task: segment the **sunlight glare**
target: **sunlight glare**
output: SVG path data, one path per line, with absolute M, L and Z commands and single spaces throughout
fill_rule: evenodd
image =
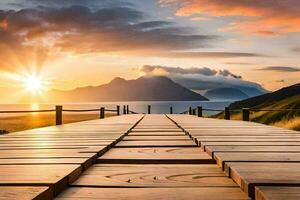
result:
M 25 82 L 25 87 L 29 90 L 33 92 L 37 92 L 41 90 L 42 88 L 42 81 L 37 77 L 33 76 L 29 76 L 28 78 L 27 76 L 24 82 Z

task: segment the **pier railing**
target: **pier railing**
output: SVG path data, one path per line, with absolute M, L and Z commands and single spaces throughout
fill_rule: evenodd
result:
M 26 110 L 10 111 L 12 110 L 6 111 L 0 111 L 0 114 L 15 114 L 34 113 L 50 113 L 55 112 L 55 117 L 56 125 L 61 125 L 63 122 L 63 113 L 65 112 L 78 113 L 95 112 L 99 112 L 99 118 L 101 119 L 105 118 L 105 113 L 107 112 L 116 113 L 116 115 L 121 115 L 121 108 L 118 104 L 116 107 L 116 109 L 108 109 L 104 107 L 102 107 L 94 109 L 64 109 L 63 106 L 59 105 L 55 106 L 55 109 L 33 110 Z M 124 107 L 123 105 L 123 114 L 137 114 L 136 112 L 132 111 L 129 110 L 129 105 L 125 105 Z
M 199 106 L 195 108 L 190 107 L 190 109 L 180 113 L 178 114 L 183 114 L 196 115 L 199 117 L 203 117 L 203 111 L 207 111 L 220 112 L 217 114 L 224 114 L 224 119 L 229 120 L 231 119 L 231 113 L 241 113 L 242 115 L 242 120 L 245 121 L 250 121 L 250 117 L 252 113 L 257 112 L 300 112 L 300 109 L 297 108 L 293 109 L 261 109 L 251 108 L 233 109 L 228 108 L 230 107 L 225 107 L 225 109 L 224 110 L 218 109 L 207 109 L 203 108 L 200 106 Z M 173 110 L 171 107 L 170 110 Z
M 93 109 L 65 109 L 60 105 L 56 105 L 55 109 L 33 110 L 6 111 L 0 111 L 0 114 L 11 114 L 34 113 L 44 113 L 55 112 L 56 125 L 61 125 L 63 122 L 63 112 L 79 113 L 88 112 L 99 112 L 99 118 L 101 119 L 105 118 L 105 113 L 108 112 L 116 113 L 116 115 L 127 114 L 146 114 L 146 113 L 140 113 L 133 111 L 129 109 L 129 105 L 123 105 L 123 111 L 121 114 L 121 106 L 117 105 L 115 109 L 108 109 L 104 107 Z M 291 111 L 300 112 L 300 109 L 296 108 L 297 109 L 263 109 L 249 108 L 235 109 L 231 109 L 226 106 L 224 110 L 218 109 L 213 109 L 205 108 L 198 106 L 194 108 L 190 106 L 188 110 L 177 114 L 184 114 L 195 115 L 199 117 L 204 117 L 203 112 L 205 111 L 212 112 L 216 112 L 215 116 L 222 114 L 224 115 L 224 119 L 229 120 L 231 119 L 231 114 L 234 113 L 236 114 L 241 112 L 243 121 L 250 121 L 250 117 L 251 113 L 264 111 L 267 112 L 286 112 Z M 151 113 L 151 105 L 148 105 L 147 108 L 147 114 L 152 114 Z M 170 109 L 169 114 L 174 114 L 174 110 L 172 106 Z

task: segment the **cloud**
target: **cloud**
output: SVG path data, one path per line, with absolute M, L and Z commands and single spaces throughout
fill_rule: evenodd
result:
M 202 68 L 186 68 L 174 67 L 170 67 L 155 65 L 143 65 L 139 70 L 144 73 L 148 75 L 153 74 L 151 75 L 155 75 L 155 72 L 158 71 L 164 71 L 166 75 L 167 74 L 200 74 L 208 76 L 216 75 L 219 72 L 206 67 Z
M 186 58 L 226 58 L 233 58 L 250 57 L 268 57 L 270 56 L 259 54 L 254 53 L 236 52 L 171 52 L 163 55 L 167 57 Z
M 269 67 L 265 67 L 258 70 L 268 71 L 283 72 L 300 72 L 300 68 L 296 67 L 292 67 L 278 66 L 267 66 Z
M 146 75 L 155 76 L 162 76 L 160 75 L 166 76 L 170 78 L 176 82 L 188 88 L 196 91 L 203 90 L 207 90 L 216 88 L 231 87 L 247 88 L 250 87 L 255 88 L 261 91 L 265 91 L 259 84 L 249 81 L 243 80 L 241 76 L 235 74 L 227 70 L 216 70 L 205 67 L 199 68 L 191 68 L 171 67 L 155 65 L 145 65 L 141 67 L 140 66 L 139 71 Z
M 38 6 L 49 7 L 58 7 L 56 8 L 75 6 L 73 5 L 83 6 L 96 9 L 108 7 L 116 7 L 123 6 L 121 7 L 130 6 L 134 6 L 131 3 L 120 0 L 113 0 L 115 1 L 107 0 L 16 0 L 14 1 L 16 2 L 8 4 L 12 6 L 12 7 L 19 8 L 38 7 Z
M 226 62 L 223 64 L 234 65 L 254 65 L 254 63 L 242 62 Z
M 126 55 L 159 56 L 170 53 L 169 56 L 175 51 L 184 51 L 188 49 L 192 49 L 205 47 L 217 40 L 218 36 L 196 34 L 194 29 L 189 27 L 182 27 L 170 22 L 162 20 L 150 20 L 146 14 L 127 5 L 109 1 L 92 0 L 85 4 L 83 0 L 71 0 L 65 1 L 57 0 L 53 1 L 47 0 L 38 1 L 36 0 L 26 1 L 39 6 L 29 7 L 21 9 L 9 10 L 0 10 L 0 39 L 1 53 L 0 57 L 5 57 L 12 51 L 17 55 L 34 48 L 45 49 L 51 53 L 48 54 L 61 53 L 85 54 L 92 53 L 112 53 Z M 181 56 L 189 56 L 190 53 L 185 53 Z M 98 5 L 94 7 L 89 5 Z
M 228 26 L 225 30 L 230 31 L 237 31 L 250 34 L 255 34 L 269 36 L 273 36 L 295 32 L 300 32 L 300 0 L 278 0 L 274 1 L 270 0 L 219 0 L 159 0 L 160 4 L 164 6 L 174 5 L 177 8 L 176 15 L 181 16 L 192 16 L 195 14 L 202 14 L 217 17 L 234 17 L 235 21 Z

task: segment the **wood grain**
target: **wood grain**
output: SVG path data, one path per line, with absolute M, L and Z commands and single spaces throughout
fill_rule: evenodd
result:
M 275 186 L 274 187 L 268 186 L 258 186 L 260 187 L 255 187 L 255 196 L 256 200 L 299 200 L 300 198 L 300 187 L 293 187 Z
M 102 162 L 109 163 L 139 163 L 165 163 L 163 164 L 170 163 L 214 163 L 214 160 L 208 155 L 200 148 L 194 147 L 189 147 L 181 148 L 183 147 L 173 148 L 156 148 L 113 148 L 111 149 L 96 161 L 99 163 L 104 163 Z
M 191 140 L 183 140 L 178 141 L 122 141 L 115 145 L 115 147 L 195 147 L 197 146 L 196 143 Z
M 242 162 L 244 163 L 236 162 L 229 162 L 225 164 L 225 169 L 230 176 L 244 191 L 248 193 L 250 197 L 254 198 L 255 192 L 255 186 L 300 186 L 300 163 L 293 163 L 267 162 L 263 163 Z
M 0 200 L 49 200 L 53 199 L 53 191 L 48 187 L 36 187 L 13 186 L 15 187 L 9 186 L 0 186 Z
M 107 200 L 133 200 L 137 199 L 150 200 L 155 200 L 159 199 L 168 200 L 251 200 L 238 188 L 220 188 L 216 187 L 184 188 L 91 188 L 85 187 L 79 188 L 75 187 L 67 190 L 57 197 L 56 200 L 65 200 L 69 199 L 76 200 L 88 199 Z

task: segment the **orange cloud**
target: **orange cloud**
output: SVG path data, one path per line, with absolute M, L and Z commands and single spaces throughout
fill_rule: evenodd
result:
M 238 31 L 245 33 L 264 35 L 273 35 L 284 34 L 294 32 L 300 32 L 300 0 L 251 0 L 253 1 L 245 0 L 160 0 L 161 5 L 175 5 L 177 9 L 176 15 L 181 16 L 191 16 L 195 14 L 203 14 L 220 17 L 235 16 L 239 16 L 236 22 L 232 24 L 225 30 Z

